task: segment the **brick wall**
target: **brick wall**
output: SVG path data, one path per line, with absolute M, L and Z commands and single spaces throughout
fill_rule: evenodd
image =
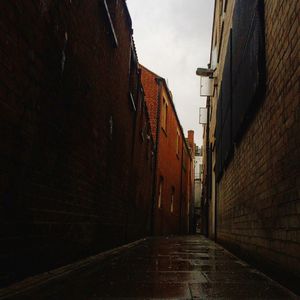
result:
M 158 100 L 161 108 L 163 104 L 163 98 L 168 102 L 167 125 L 167 130 L 162 129 L 161 118 L 159 125 L 159 134 L 157 160 L 157 187 L 159 184 L 159 178 L 162 176 L 164 181 L 162 191 L 161 201 L 162 203 L 159 209 L 156 205 L 155 216 L 156 232 L 162 234 L 178 233 L 179 229 L 180 216 L 181 200 L 182 202 L 181 195 L 182 189 L 181 184 L 182 146 L 183 138 L 184 138 L 180 132 L 179 144 L 180 143 L 178 156 L 176 152 L 176 141 L 177 131 L 180 125 L 177 120 L 171 103 L 172 99 L 171 99 L 165 86 L 161 83 L 161 90 L 160 97 Z M 171 213 L 171 204 L 172 186 L 174 189 L 174 211 Z M 158 188 L 157 193 L 156 200 L 158 197 Z M 162 112 L 159 117 L 162 118 Z
M 132 162 L 132 170 L 130 178 L 130 199 L 133 199 L 129 204 L 129 213 L 127 235 L 127 240 L 133 240 L 151 234 L 152 210 L 152 187 L 154 172 L 154 143 L 151 131 L 149 112 L 146 104 L 143 87 L 138 79 L 137 100 L 136 112 L 134 116 L 135 127 L 134 136 L 134 145 L 131 158 Z M 139 79 L 140 79 L 141 74 L 137 64 L 135 72 Z
M 296 0 L 287 1 L 283 0 L 265 0 L 265 40 L 267 77 L 265 98 L 262 102 L 244 134 L 239 144 L 235 145 L 233 157 L 217 187 L 218 219 L 217 235 L 218 240 L 237 252 L 257 262 L 259 266 L 278 272 L 289 281 L 299 282 L 300 274 L 300 160 L 300 97 L 299 82 L 300 69 L 299 64 L 300 42 L 300 2 Z M 226 16 L 231 16 L 232 1 L 228 1 L 229 9 Z M 225 22 L 225 33 L 231 23 L 230 19 Z M 225 53 L 221 57 L 221 68 Z M 226 48 L 226 34 L 224 38 Z
M 158 104 L 156 100 L 157 100 L 158 96 L 159 86 L 156 79 L 160 77 L 154 73 L 146 68 L 144 66 L 140 65 L 141 71 L 141 78 L 145 92 L 146 98 L 150 99 L 154 99 L 151 101 L 147 101 L 147 106 L 149 110 L 151 127 L 153 138 L 154 136 L 154 141 L 156 141 L 157 127 L 157 116 Z
M 129 83 L 129 71 L 134 82 L 138 83 L 137 61 L 135 68 L 129 69 L 132 47 L 130 18 L 124 1 L 108 1 L 115 32 L 118 40 L 118 48 L 115 44 L 104 6 L 102 1 L 33 1 L 2 1 L 0 5 L 0 66 L 0 140 L 0 218 L 1 222 L 0 277 L 3 285 L 26 276 L 59 266 L 88 255 L 146 235 L 149 229 L 152 172 L 150 159 L 153 143 L 151 132 L 147 128 L 150 138 L 143 142 L 138 138 L 141 130 L 149 125 L 148 112 L 143 107 L 140 85 Z M 138 105 L 134 111 L 129 94 L 129 87 L 135 89 L 134 99 Z
M 141 65 L 142 77 L 142 82 L 145 89 L 145 96 L 150 116 L 152 132 L 157 135 L 156 146 L 157 151 L 156 158 L 155 186 L 154 229 L 155 234 L 160 235 L 181 233 L 188 233 L 189 224 L 189 208 L 191 196 L 192 183 L 191 176 L 191 154 L 178 118 L 171 94 L 164 79 L 154 73 Z M 165 101 L 167 104 L 167 114 L 166 129 L 163 125 L 163 106 Z M 159 208 L 160 182 L 163 179 L 161 194 L 161 205 Z M 173 212 L 171 208 L 172 194 L 174 194 L 173 199 Z M 177 149 L 177 136 L 179 133 L 179 143 Z

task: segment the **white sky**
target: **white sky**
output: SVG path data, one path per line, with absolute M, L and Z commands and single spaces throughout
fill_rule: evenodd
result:
M 173 94 L 173 98 L 181 123 L 186 134 L 189 129 L 195 130 L 195 141 L 199 146 L 202 142 L 202 125 L 199 124 L 199 106 L 205 106 L 206 99 L 200 97 L 200 78 L 195 75 L 196 67 L 207 67 L 209 60 L 213 14 L 214 0 L 127 0 L 133 23 L 134 35 L 139 62 L 149 69 L 166 79 Z

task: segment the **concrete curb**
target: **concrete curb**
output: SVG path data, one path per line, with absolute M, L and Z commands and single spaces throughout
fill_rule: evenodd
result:
M 52 281 L 65 276 L 82 269 L 96 262 L 99 262 L 138 245 L 148 239 L 144 238 L 134 242 L 106 251 L 76 262 L 50 271 L 27 278 L 19 282 L 13 284 L 7 287 L 0 290 L 0 300 L 4 299 L 8 299 L 12 297 L 23 293 L 31 289 L 36 288 L 45 284 Z

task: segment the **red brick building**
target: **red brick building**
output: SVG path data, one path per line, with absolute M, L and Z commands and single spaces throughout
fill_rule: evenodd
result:
M 145 92 L 146 100 L 150 115 L 151 130 L 155 140 L 155 164 L 154 195 L 153 228 L 156 235 L 183 233 L 189 232 L 189 221 L 190 205 L 192 197 L 192 159 L 191 148 L 186 140 L 172 99 L 172 95 L 164 79 L 141 65 L 142 82 Z M 190 135 L 192 149 L 194 144 L 192 135 Z
M 0 77 L 0 218 L 1 222 L 0 275 L 1 285 L 66 264 L 80 258 L 148 235 L 150 231 L 153 168 L 152 163 L 153 144 L 147 108 L 144 101 L 137 59 L 132 39 L 132 29 L 130 17 L 125 1 L 52 1 L 1 1 L 0 6 Z

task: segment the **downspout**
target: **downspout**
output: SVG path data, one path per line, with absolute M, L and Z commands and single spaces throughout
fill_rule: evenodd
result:
M 210 129 L 209 125 L 210 115 L 210 97 L 207 97 L 207 117 L 206 136 L 206 154 L 207 152 L 206 159 L 206 166 L 207 168 L 206 173 L 207 178 L 206 183 L 207 186 L 206 191 L 206 201 L 205 212 L 207 220 L 206 236 L 209 237 L 209 208 L 210 188 L 210 180 L 211 182 L 210 173 L 211 173 L 210 166 L 209 161 L 210 163 L 210 148 L 209 139 Z
M 132 69 L 132 67 L 131 63 L 133 58 L 132 57 L 132 45 L 130 48 L 129 70 L 128 77 L 129 77 L 128 84 L 128 97 L 132 96 L 137 99 L 137 105 L 134 110 L 132 107 L 133 111 L 132 113 L 134 114 L 132 121 L 132 133 L 133 131 L 131 142 L 131 156 L 130 167 L 131 165 L 130 173 L 130 177 L 129 181 L 131 186 L 133 181 L 134 175 L 134 167 L 135 147 L 136 136 L 137 124 L 138 104 L 140 100 L 141 75 L 141 74 L 138 69 L 138 63 L 136 60 L 134 64 L 134 69 Z M 124 236 L 125 242 L 128 242 L 129 210 L 129 204 L 127 200 L 126 205 L 126 209 L 125 226 L 125 232 Z M 133 76 L 136 76 L 137 81 L 135 86 L 134 84 L 133 86 L 133 90 L 131 91 L 131 76 L 132 72 L 134 72 Z M 130 188 L 129 191 L 129 199 L 134 196 L 134 194 L 132 188 Z M 136 94 L 133 94 L 130 92 L 136 92 Z
M 214 211 L 215 217 L 215 242 L 217 242 L 217 209 L 218 199 L 217 201 L 218 197 L 218 192 L 216 178 L 215 179 L 215 213 Z
M 136 86 L 134 86 L 134 91 L 136 91 L 136 95 L 133 94 L 132 96 L 137 99 L 136 107 L 134 112 L 133 123 L 133 131 L 134 133 L 132 139 L 132 154 L 131 152 L 132 157 L 132 161 L 134 160 L 135 144 L 136 137 L 137 123 L 137 118 L 140 100 L 140 96 L 141 80 L 141 74 L 138 69 L 133 71 L 136 72 L 137 80 Z M 129 91 L 131 94 L 131 91 L 129 87 Z
M 182 233 L 182 224 L 183 212 L 182 214 L 183 207 L 182 203 L 183 199 L 183 168 L 183 146 L 184 142 L 182 139 L 182 144 L 181 161 L 181 170 L 180 187 L 180 211 L 179 228 L 179 233 Z
M 155 79 L 159 85 L 158 93 L 157 98 L 157 104 L 156 127 L 156 139 L 154 149 L 154 158 L 155 156 L 154 169 L 152 183 L 152 188 L 153 186 L 152 193 L 152 199 L 151 218 L 151 235 L 154 235 L 155 213 L 156 194 L 157 186 L 157 176 L 158 156 L 159 139 L 160 127 L 160 111 L 161 111 L 160 107 L 160 103 L 162 88 L 162 82 L 160 78 Z

